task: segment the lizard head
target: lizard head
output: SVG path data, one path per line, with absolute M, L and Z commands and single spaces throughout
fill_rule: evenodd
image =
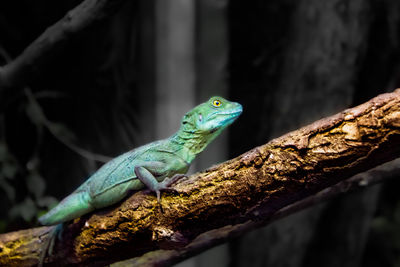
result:
M 239 116 L 242 112 L 242 106 L 238 103 L 229 101 L 223 98 L 218 96 L 214 96 L 207 101 L 197 106 L 186 114 L 183 118 L 182 122 L 182 126 L 185 130 L 195 134 L 199 134 L 205 136 L 216 137 L 224 129 L 235 121 Z

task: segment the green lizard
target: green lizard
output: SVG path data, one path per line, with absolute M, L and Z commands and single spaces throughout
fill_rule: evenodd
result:
M 184 115 L 180 128 L 176 133 L 167 139 L 156 141 L 129 151 L 115 158 L 104 165 L 76 190 L 64 199 L 55 207 L 46 214 L 39 218 L 41 224 L 48 225 L 62 224 L 98 209 L 109 206 L 124 199 L 130 191 L 140 190 L 146 186 L 152 191 L 156 193 L 158 202 L 160 202 L 160 191 L 168 189 L 178 179 L 186 173 L 191 163 L 199 153 L 229 125 L 238 118 L 242 111 L 242 106 L 238 103 L 228 101 L 221 97 L 211 97 L 208 101 L 199 105 Z M 49 248 L 50 255 L 55 240 L 51 240 L 41 257 L 41 264 Z M 50 238 L 53 238 L 62 226 L 51 234 Z

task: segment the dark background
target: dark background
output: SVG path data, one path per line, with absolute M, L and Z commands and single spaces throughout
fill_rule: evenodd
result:
M 106 160 L 139 145 L 168 136 L 178 127 L 181 116 L 192 107 L 216 94 L 241 103 L 245 109 L 241 118 L 200 157 L 192 171 L 199 170 L 233 157 L 284 133 L 363 102 L 381 93 L 391 91 L 400 85 L 400 2 L 396 0 L 258 0 L 249 1 L 231 0 L 138 0 L 128 2 L 115 16 L 81 33 L 54 54 L 34 81 L 24 88 L 18 88 L 3 97 L 0 115 L 0 233 L 37 226 L 37 217 L 78 186 Z M 399 181 L 391 181 L 319 205 L 286 218 L 180 264 L 187 266 L 400 266 L 400 210 Z M 0 2 L 0 61 L 2 65 L 18 55 L 48 27 L 82 1 L 68 0 L 49 1 L 4 0 Z

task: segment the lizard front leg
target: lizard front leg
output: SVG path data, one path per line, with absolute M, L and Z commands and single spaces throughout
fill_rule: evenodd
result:
M 181 178 L 185 176 L 184 174 L 175 174 L 173 177 L 164 179 L 162 182 L 158 182 L 152 173 L 144 167 L 142 166 L 137 166 L 133 169 L 138 179 L 150 189 L 151 191 L 156 193 L 158 203 L 160 203 L 160 191 L 163 190 L 175 190 L 169 186 L 171 186 L 171 185 Z

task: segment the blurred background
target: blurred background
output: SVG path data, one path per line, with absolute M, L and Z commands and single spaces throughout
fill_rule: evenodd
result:
M 214 95 L 220 95 L 244 105 L 243 115 L 196 160 L 191 172 L 198 171 L 238 155 L 275 137 L 326 116 L 333 114 L 400 86 L 400 1 L 396 0 L 229 0 L 131 0 L 113 17 L 85 31 L 52 56 L 53 60 L 45 66 L 41 75 L 25 88 L 17 88 L 3 97 L 0 111 L 0 233 L 37 226 L 37 218 L 78 186 L 105 161 L 135 147 L 172 134 L 178 128 L 182 114 Z M 245 266 L 255 267 L 264 266 L 400 266 L 400 181 L 393 180 L 319 205 L 276 222 L 179 264 L 180 267 Z M 0 64 L 4 65 L 17 56 L 48 27 L 64 16 L 66 12 L 81 2 L 77 0 L 61 0 L 55 1 L 1 0 L 0 5 Z

